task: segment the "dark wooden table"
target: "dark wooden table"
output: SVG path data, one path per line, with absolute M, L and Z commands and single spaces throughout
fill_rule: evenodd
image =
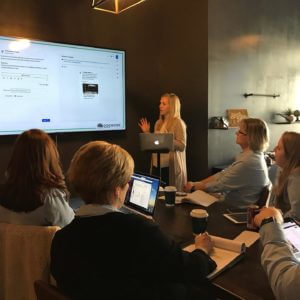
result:
M 232 267 L 226 270 L 213 279 L 213 283 L 228 293 L 221 299 L 245 299 L 254 300 L 259 299 L 270 300 L 275 299 L 270 287 L 265 273 L 260 264 L 260 260 L 262 248 L 258 240 L 255 244 L 248 248 L 244 258 Z M 154 219 L 160 226 L 163 232 L 171 237 L 183 246 L 193 241 L 191 220 L 189 215 L 191 210 L 195 208 L 201 207 L 189 204 L 181 204 L 174 207 L 166 207 L 163 200 L 158 200 L 157 208 L 155 212 Z M 205 208 L 209 213 L 208 232 L 210 234 L 226 238 L 233 239 L 239 234 L 246 229 L 246 224 L 235 224 L 231 222 L 222 215 L 227 210 L 223 203 L 215 203 L 209 207 Z

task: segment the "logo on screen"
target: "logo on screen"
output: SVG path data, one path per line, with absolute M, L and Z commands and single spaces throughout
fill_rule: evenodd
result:
M 120 123 L 114 124 L 106 124 L 98 123 L 97 126 L 99 128 L 116 128 L 121 126 Z

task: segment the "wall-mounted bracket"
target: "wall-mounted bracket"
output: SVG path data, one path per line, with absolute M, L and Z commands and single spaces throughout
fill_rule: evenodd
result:
M 246 98 L 252 96 L 268 97 L 271 97 L 275 99 L 275 98 L 280 97 L 280 94 L 265 94 L 249 93 L 245 93 L 242 95 Z

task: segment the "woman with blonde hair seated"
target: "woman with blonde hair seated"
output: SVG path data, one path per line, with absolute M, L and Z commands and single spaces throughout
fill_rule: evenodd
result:
M 281 169 L 277 183 L 273 189 L 270 204 L 281 209 L 285 217 L 300 218 L 300 133 L 289 131 L 291 132 L 284 132 L 279 140 L 277 145 L 274 150 L 275 152 L 275 159 L 276 163 Z
M 263 152 L 268 147 L 269 137 L 269 131 L 266 123 L 262 120 L 254 118 L 246 118 L 241 121 L 239 127 L 236 132 L 236 143 L 242 148 L 242 153 L 236 158 L 235 162 L 224 170 L 205 179 L 197 182 L 188 182 L 185 186 L 185 190 L 189 192 L 196 190 L 203 190 L 209 193 L 223 193 L 225 202 L 230 207 L 242 209 L 258 201 L 261 193 L 264 187 L 270 184 L 267 167 L 264 157 Z
M 53 141 L 48 134 L 41 130 L 37 129 L 32 129 L 22 133 L 16 140 L 8 166 L 5 175 L 5 181 L 0 187 L 0 222 L 24 225 L 42 225 L 46 226 L 54 225 L 62 227 L 71 222 L 74 217 L 74 213 L 68 202 L 68 198 L 69 194 L 67 190 L 60 164 L 58 151 Z
M 208 234 L 199 235 L 195 239 L 196 250 L 190 253 L 183 251 L 177 244 L 166 237 L 160 230 L 156 224 L 141 216 L 123 213 L 119 210 L 123 204 L 133 170 L 134 164 L 132 157 L 121 147 L 102 141 L 94 141 L 83 146 L 75 153 L 68 171 L 68 178 L 75 190 L 85 203 L 76 213 L 75 219 L 68 225 L 56 233 L 51 247 L 51 271 L 59 287 L 73 299 L 158 299 L 197 299 L 201 296 L 205 299 L 211 299 L 210 283 L 204 278 L 217 267 L 207 254 L 212 248 L 212 242 Z

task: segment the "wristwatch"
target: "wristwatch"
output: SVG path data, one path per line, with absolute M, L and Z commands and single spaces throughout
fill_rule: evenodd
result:
M 260 229 L 263 225 L 270 223 L 277 223 L 277 221 L 275 217 L 271 217 L 263 219 L 260 225 Z

